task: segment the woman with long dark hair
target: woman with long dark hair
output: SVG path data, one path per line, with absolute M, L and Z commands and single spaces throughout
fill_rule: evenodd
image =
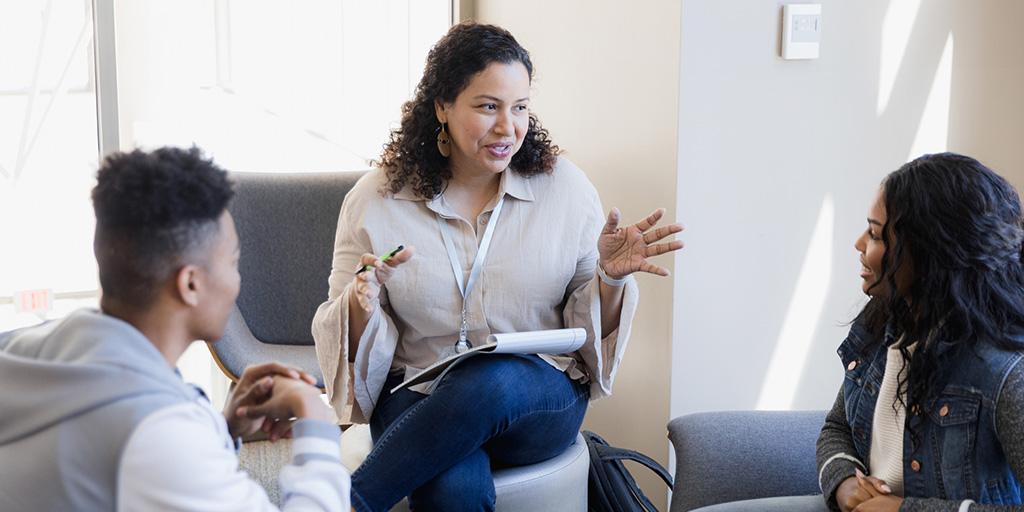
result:
M 605 216 L 596 191 L 583 172 L 561 156 L 529 107 L 533 68 L 528 52 L 506 31 L 496 26 L 468 23 L 455 26 L 431 50 L 414 98 L 403 106 L 401 127 L 393 132 L 376 169 L 366 174 L 346 197 L 339 219 L 329 296 L 313 320 L 313 333 L 330 400 L 340 414 L 348 399 L 348 361 L 354 361 L 352 419 L 369 423 L 375 447 L 352 477 L 352 502 L 358 512 L 386 510 L 407 495 L 414 510 L 493 510 L 496 496 L 490 468 L 533 464 L 562 453 L 575 439 L 590 400 L 610 395 L 614 377 L 625 350 L 638 293 L 632 274 L 639 271 L 667 276 L 667 270 L 648 261 L 648 257 L 680 249 L 682 242 L 661 240 L 683 229 L 677 224 L 655 227 L 665 210 L 657 210 L 639 223 L 621 226 L 617 209 Z M 549 355 L 497 355 L 464 359 L 434 385 L 390 390 L 439 359 L 495 333 L 567 328 L 585 329 L 587 341 L 574 353 Z M 376 257 L 405 246 L 385 262 Z
M 844 383 L 823 428 L 817 447 L 820 484 L 828 506 L 844 511 L 989 511 L 1022 510 L 1020 475 L 1024 475 L 1024 297 L 1023 228 L 1019 195 L 1005 179 L 972 158 L 950 153 L 921 156 L 886 177 L 868 215 L 867 228 L 854 245 L 861 255 L 863 290 L 871 297 L 838 350 L 845 372 Z

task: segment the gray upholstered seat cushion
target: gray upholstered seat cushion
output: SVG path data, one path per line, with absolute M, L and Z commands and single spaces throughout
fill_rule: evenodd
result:
M 694 510 L 694 512 L 830 512 L 821 494 L 809 496 L 775 497 L 739 501 L 707 506 Z
M 671 511 L 680 512 L 715 504 L 769 497 L 819 494 L 815 457 L 816 440 L 824 421 L 825 411 L 776 412 L 772 411 L 698 413 L 679 417 L 669 422 L 669 435 L 676 452 L 676 472 Z

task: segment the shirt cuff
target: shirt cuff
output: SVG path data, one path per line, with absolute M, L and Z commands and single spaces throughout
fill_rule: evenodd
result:
M 340 463 L 340 430 L 338 426 L 330 422 L 314 419 L 300 419 L 292 427 L 294 440 L 293 445 L 293 462 L 297 465 L 301 465 L 310 460 L 323 460 Z

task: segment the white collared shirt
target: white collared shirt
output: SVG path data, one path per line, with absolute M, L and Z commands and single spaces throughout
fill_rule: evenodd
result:
M 117 511 L 279 511 L 262 487 L 240 468 L 233 441 L 229 435 L 224 417 L 202 397 L 191 403 L 184 403 L 156 410 L 141 421 L 125 444 L 118 469 Z M 350 508 L 350 476 L 340 462 L 340 450 L 337 426 L 317 420 L 301 420 L 293 426 L 292 459 L 280 472 L 282 502 L 280 510 L 349 512 Z

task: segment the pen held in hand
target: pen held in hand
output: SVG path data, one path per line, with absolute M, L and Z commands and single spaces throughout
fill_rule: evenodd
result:
M 386 262 L 395 256 L 404 249 L 404 245 L 399 245 L 398 247 L 388 253 L 384 255 L 379 258 L 381 261 Z M 358 275 L 375 267 L 370 264 L 366 264 L 368 265 L 364 265 L 357 270 L 355 274 Z

